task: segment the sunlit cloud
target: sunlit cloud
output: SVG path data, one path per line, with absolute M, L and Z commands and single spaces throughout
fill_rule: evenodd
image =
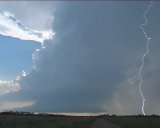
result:
M 54 34 L 52 31 L 53 30 L 49 30 L 41 31 L 33 30 L 21 24 L 21 22 L 17 20 L 15 16 L 9 12 L 5 11 L 0 11 L 0 34 L 4 36 L 11 36 L 9 37 L 17 38 L 23 40 L 30 40 L 42 43 L 45 41 L 43 40 L 48 40 L 52 39 L 52 38 Z
M 6 81 L 0 80 L 0 95 L 4 95 L 10 93 L 16 92 L 20 90 L 21 88 L 17 81 L 12 80 L 8 81 Z
M 20 79 L 27 76 L 29 74 L 23 70 L 16 78 L 15 80 L 0 80 L 0 96 L 3 95 L 10 93 L 12 93 L 20 91 L 22 88 L 20 84 L 19 83 Z

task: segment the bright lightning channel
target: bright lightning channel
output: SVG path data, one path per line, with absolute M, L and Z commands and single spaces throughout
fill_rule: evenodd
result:
M 140 27 L 142 30 L 146 39 L 147 39 L 146 46 L 146 51 L 142 56 L 141 62 L 142 61 L 139 71 L 139 76 L 140 80 L 139 85 L 139 91 L 142 98 L 142 107 L 141 107 L 143 115 L 145 116 L 146 115 L 144 110 L 145 100 L 142 90 L 142 85 L 143 79 L 141 75 L 142 69 L 143 69 L 144 61 L 145 56 L 149 53 L 149 42 L 151 39 L 152 38 L 148 37 L 143 27 L 144 26 L 148 25 L 147 24 L 147 20 L 146 16 L 148 13 L 150 9 L 153 5 L 153 1 L 151 1 L 147 8 L 142 16 L 145 20 L 145 22 L 140 25 Z

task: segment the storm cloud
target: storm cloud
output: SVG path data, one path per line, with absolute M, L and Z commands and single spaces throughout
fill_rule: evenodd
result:
M 146 2 L 143 6 L 137 2 L 126 2 L 122 4 L 118 2 L 110 2 L 112 1 L 100 2 L 96 1 L 92 2 L 75 2 L 61 2 L 58 4 L 54 13 L 53 31 L 55 32 L 55 36 L 53 40 L 45 41 L 44 44 L 45 48 L 37 49 L 33 54 L 33 71 L 20 79 L 19 84 L 23 87 L 21 91 L 15 94 L 11 94 L 0 98 L 3 99 L 9 98 L 13 100 L 18 99 L 20 100 L 25 99 L 29 99 L 37 102 L 29 109 L 23 109 L 30 111 L 57 112 L 104 112 L 114 114 L 136 114 L 141 113 L 141 98 L 138 91 L 138 85 L 139 79 L 137 75 L 141 62 L 141 57 L 145 50 L 145 38 L 139 26 L 143 21 L 142 15 L 148 3 Z M 159 54 L 156 44 L 153 44 L 151 48 L 151 53 L 145 60 L 145 66 L 143 74 L 144 80 L 145 81 L 143 86 L 145 97 L 148 98 L 146 110 L 147 113 L 160 113 L 158 105 L 159 99 L 157 89 L 160 82 L 158 76 L 160 76 L 159 67 L 155 65 L 159 62 L 158 56 L 154 56 L 155 52 Z M 156 96 L 158 103 L 154 105 L 151 99 L 155 99 Z M 153 12 L 158 8 L 155 6 L 151 13 L 154 18 Z M 152 36 L 158 40 L 158 37 Z M 151 28 L 147 28 L 152 32 Z M 149 25 L 152 23 L 149 20 Z M 157 49 L 156 51 L 152 49 Z

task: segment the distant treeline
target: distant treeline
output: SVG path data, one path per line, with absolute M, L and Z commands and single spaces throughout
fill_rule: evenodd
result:
M 0 115 L 17 115 L 32 116 L 39 116 L 54 117 L 83 117 L 81 116 L 76 116 L 70 115 L 56 114 L 42 113 L 36 113 L 36 114 L 32 112 L 24 112 L 12 111 L 9 111 L 5 112 L 0 112 Z M 105 115 L 91 116 L 86 116 L 89 117 L 97 117 L 101 118 L 106 117 L 123 117 L 121 118 L 126 117 L 137 117 L 141 118 L 142 116 L 142 118 L 146 117 L 159 118 L 160 116 L 158 115 L 153 115 L 155 114 L 151 115 L 144 115 L 146 116 L 142 115 L 122 115 L 124 116 L 117 115 L 113 115 L 103 114 Z
M 151 115 L 145 115 L 145 116 L 140 114 L 138 115 L 100 115 L 97 117 L 103 117 L 101 118 L 106 117 L 123 117 L 121 118 L 126 117 L 134 117 L 138 118 L 136 117 L 142 118 L 147 117 L 145 118 L 149 117 L 150 119 L 150 117 L 159 118 L 160 116 L 158 115 L 153 114 Z
M 48 116 L 61 117 L 65 117 L 65 115 L 59 114 L 55 114 L 41 113 L 36 113 L 36 114 L 32 112 L 24 112 L 12 111 L 8 111 L 6 112 L 1 112 L 0 115 L 19 115 L 32 116 L 45 116 L 50 117 Z

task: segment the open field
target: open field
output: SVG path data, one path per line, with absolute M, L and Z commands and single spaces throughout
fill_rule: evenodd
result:
M 8 114 L 0 114 L 0 128 L 91 128 L 91 124 L 95 121 L 95 117 L 74 117 L 70 116 L 56 115 L 46 114 L 48 115 L 42 114 L 37 115 L 27 114 L 22 114 L 10 113 L 12 114 L 6 113 Z
M 40 114 L 24 113 L 10 112 L 12 113 L 9 112 L 5 113 L 1 113 L 0 116 L 0 128 L 160 128 L 160 117 L 158 116 L 153 115 L 151 116 L 140 116 L 142 115 L 136 116 L 111 116 L 107 115 L 95 116 L 70 116 L 60 115 L 44 114 L 46 113 Z
M 144 116 L 141 115 L 137 116 L 103 116 L 102 119 L 106 120 L 113 123 L 117 124 L 123 128 L 160 128 L 160 117 L 155 115 L 148 116 Z

